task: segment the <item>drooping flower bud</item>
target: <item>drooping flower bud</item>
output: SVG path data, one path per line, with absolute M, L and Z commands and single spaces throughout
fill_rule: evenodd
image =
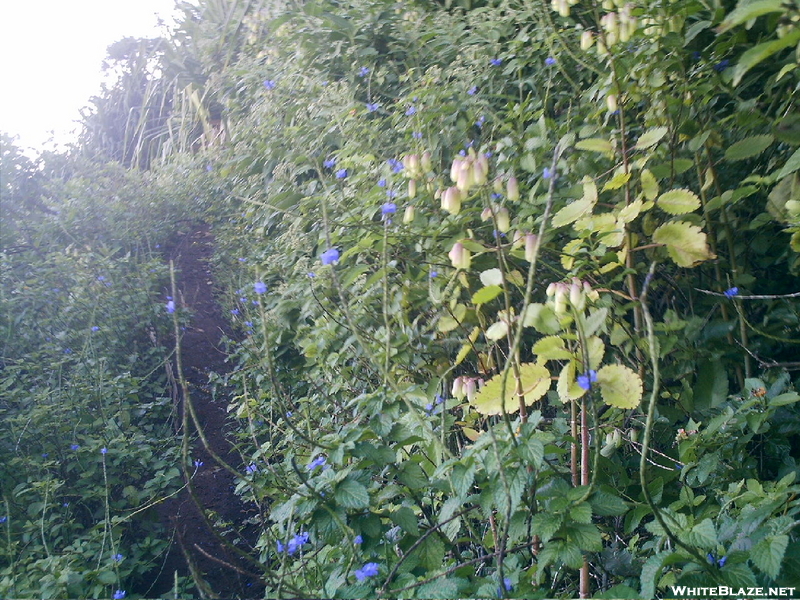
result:
M 456 180 L 456 187 L 463 192 L 468 192 L 474 181 L 474 177 L 471 163 L 468 161 L 463 161 Z
M 594 41 L 594 36 L 592 32 L 586 29 L 581 36 L 581 40 L 580 45 L 581 49 L 585 51 L 589 49 L 593 45 Z
M 416 197 L 417 191 L 417 183 L 415 179 L 410 179 L 408 183 L 408 196 L 412 199 Z
M 453 215 L 457 215 L 460 211 L 461 207 L 461 192 L 457 187 L 451 186 L 443 192 L 441 200 L 441 208 Z
M 493 191 L 498 194 L 502 193 L 504 189 L 503 182 L 502 178 L 498 176 L 493 181 Z
M 616 94 L 608 94 L 606 97 L 606 101 L 607 107 L 610 112 L 613 112 L 617 110 L 618 106 L 617 98 Z
M 585 296 L 583 292 L 583 287 L 581 283 L 577 278 L 573 278 L 573 282 L 570 286 L 569 302 L 578 311 L 582 311 L 585 307 Z
M 484 185 L 487 181 L 487 177 L 488 167 L 485 167 L 479 159 L 473 165 L 472 173 L 473 175 L 473 180 L 475 185 Z
M 464 398 L 466 394 L 464 388 L 464 377 L 460 376 L 454 379 L 451 392 L 454 398 L 456 398 L 460 400 Z
M 492 215 L 491 208 L 487 206 L 483 210 L 481 214 L 481 220 L 483 221 L 487 221 L 491 219 Z
M 508 180 L 507 185 L 506 194 L 509 200 L 514 201 L 519 201 L 520 196 L 517 178 L 512 176 Z
M 471 264 L 471 254 L 469 250 L 465 248 L 461 242 L 456 242 L 448 255 L 454 268 L 459 269 L 469 269 Z
M 477 383 L 475 378 L 468 377 L 464 377 L 464 386 L 463 384 L 465 394 L 468 401 L 471 402 L 474 400 L 477 393 Z
M 431 153 L 429 151 L 425 151 L 422 155 L 420 161 L 420 165 L 424 172 L 430 172 L 432 169 Z
M 537 241 L 538 237 L 534 234 L 530 234 L 525 235 L 525 259 L 529 262 L 533 262 L 535 255 Z M 550 287 L 548 287 L 548 296 L 549 294 Z M 550 284 L 551 286 L 554 284 Z
M 501 207 L 495 211 L 495 216 L 498 230 L 504 233 L 509 231 L 510 227 L 510 216 L 508 211 L 506 207 Z
M 564 314 L 566 310 L 567 300 L 567 287 L 562 283 L 557 283 L 554 298 L 554 311 L 556 315 L 560 315 Z
M 455 157 L 451 166 L 450 175 L 451 180 L 455 183 L 458 179 L 459 174 L 461 170 L 462 165 L 464 161 L 461 157 Z
M 518 229 L 513 233 L 512 246 L 513 249 L 518 249 L 524 245 L 525 241 L 525 234 L 520 230 Z
M 415 210 L 414 206 L 410 205 L 405 208 L 403 219 L 403 223 L 406 224 L 413 222 L 415 215 Z

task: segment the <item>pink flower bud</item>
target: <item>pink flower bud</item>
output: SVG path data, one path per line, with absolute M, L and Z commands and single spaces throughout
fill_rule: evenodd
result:
M 415 210 L 414 206 L 407 206 L 404 212 L 403 221 L 404 224 L 408 224 L 414 221 L 415 215 Z
M 454 186 L 452 186 L 443 192 L 441 200 L 441 208 L 453 215 L 457 215 L 460 211 L 461 207 L 461 194 L 458 188 Z
M 487 206 L 483 210 L 481 214 L 481 220 L 483 221 L 487 221 L 491 219 L 492 217 L 492 213 L 491 208 Z
M 499 231 L 504 233 L 509 231 L 510 227 L 510 216 L 508 210 L 504 207 L 500 207 L 495 213 L 497 224 L 497 228 Z
M 518 182 L 516 178 L 512 176 L 508 180 L 507 185 L 506 194 L 509 200 L 515 201 L 519 200 L 520 196 Z
M 475 378 L 470 378 L 464 377 L 464 391 L 468 401 L 473 402 L 477 393 L 477 383 Z
M 448 255 L 454 268 L 459 269 L 469 269 L 471 264 L 471 254 L 469 250 L 464 247 L 462 243 L 456 242 Z
M 453 182 L 457 182 L 459 174 L 461 170 L 462 165 L 464 161 L 461 157 L 456 157 L 453 161 L 450 172 L 450 177 Z
M 538 237 L 534 234 L 526 234 L 525 237 L 525 259 L 529 262 L 533 262 L 536 250 L 537 241 Z M 550 290 L 550 286 L 548 286 L 548 295 L 551 295 L 549 291 Z M 549 284 L 552 286 L 554 284 Z
M 460 400 L 464 398 L 466 394 L 464 388 L 464 377 L 460 376 L 454 379 L 452 387 L 452 396 Z
M 417 191 L 417 183 L 415 179 L 410 179 L 408 183 L 408 196 L 412 199 L 416 197 Z
M 431 171 L 432 169 L 431 153 L 429 151 L 425 151 L 422 156 L 420 162 L 421 167 L 426 173 Z

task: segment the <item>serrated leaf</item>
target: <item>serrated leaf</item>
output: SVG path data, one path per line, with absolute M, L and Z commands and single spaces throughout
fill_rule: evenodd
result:
M 770 134 L 765 134 L 747 137 L 735 143 L 728 148 L 725 153 L 724 158 L 729 161 L 737 161 L 746 159 L 757 155 L 761 153 L 774 142 L 774 136 Z
M 776 535 L 767 537 L 756 544 L 751 551 L 750 557 L 756 567 L 773 579 L 777 578 L 780 571 L 780 567 L 790 538 L 786 535 Z
M 618 173 L 611 179 L 605 183 L 603 187 L 603 191 L 619 189 L 623 186 L 629 181 L 631 177 L 631 173 Z
M 675 189 L 664 193 L 657 199 L 656 203 L 661 209 L 670 214 L 675 215 L 688 213 L 698 209 L 701 205 L 700 199 L 692 191 L 685 189 Z
M 587 175 L 582 179 L 583 187 L 583 199 L 591 202 L 596 203 L 598 199 L 598 191 L 593 179 Z
M 592 335 L 586 341 L 586 351 L 588 355 L 589 363 L 589 369 L 597 369 L 601 363 L 605 352 L 605 345 L 600 337 Z M 583 371 L 587 370 L 583 366 L 584 358 L 582 352 L 577 352 L 575 356 L 576 367 Z
M 643 134 L 636 143 L 635 148 L 640 150 L 648 148 L 659 142 L 668 132 L 668 127 L 656 127 L 649 130 Z
M 472 302 L 477 305 L 479 305 L 487 303 L 494 299 L 502 293 L 502 287 L 498 285 L 489 285 L 478 290 L 472 297 Z
M 503 280 L 502 273 L 499 268 L 494 268 L 483 271 L 480 275 L 480 279 L 484 286 L 500 286 Z
M 512 372 L 504 372 L 496 375 L 486 382 L 476 396 L 472 404 L 476 411 L 482 414 L 489 415 L 502 414 L 503 405 L 507 414 L 515 413 L 520 408 L 516 390 L 517 385 Z M 551 383 L 549 371 L 542 365 L 537 363 L 526 363 L 519 366 L 521 387 L 526 405 L 530 405 L 544 396 L 550 387 Z M 502 392 L 505 384 L 505 394 Z
M 625 514 L 628 510 L 627 504 L 618 496 L 602 491 L 597 491 L 590 499 L 594 514 L 601 516 L 620 516 Z
M 488 340 L 496 341 L 506 336 L 509 330 L 508 322 L 504 321 L 498 321 L 489 327 L 486 332 L 485 335 Z
M 791 404 L 800 401 L 800 395 L 795 392 L 787 392 L 774 397 L 769 400 L 769 406 L 781 406 Z
M 643 392 L 643 386 L 642 381 L 638 374 L 626 366 L 620 365 L 606 365 L 597 372 L 597 377 L 603 399 L 608 404 L 615 407 L 625 409 L 632 409 L 640 404 Z
M 584 335 L 591 336 L 602 328 L 605 331 L 604 327 L 608 313 L 608 308 L 602 307 L 604 308 L 592 309 L 586 318 L 584 324 Z
M 464 318 L 467 310 L 465 305 L 458 303 L 452 311 L 453 315 L 447 314 L 443 315 L 439 320 L 437 324 L 437 330 L 443 333 L 451 331 L 457 328 Z
M 560 227 L 569 224 L 586 215 L 591 213 L 594 204 L 591 200 L 585 199 L 580 199 L 572 202 L 558 211 L 552 218 L 552 223 L 553 227 Z
M 457 580 L 442 578 L 437 578 L 436 580 L 427 584 L 420 586 L 414 596 L 421 600 L 450 599 L 459 597 L 459 586 Z
M 655 592 L 656 586 L 660 579 L 661 572 L 666 559 L 673 554 L 671 551 L 665 551 L 652 556 L 646 560 L 642 568 L 640 577 L 641 585 L 641 594 L 643 598 L 656 598 Z
M 570 509 L 569 514 L 570 518 L 576 522 L 585 524 L 587 523 L 591 523 L 592 515 L 593 514 L 591 505 L 587 502 L 583 502 L 575 506 Z
M 544 512 L 534 514 L 531 520 L 531 529 L 533 534 L 538 535 L 541 539 L 542 543 L 547 543 L 559 529 L 561 525 L 563 517 L 561 515 Z
M 708 248 L 705 233 L 698 227 L 687 222 L 680 221 L 667 223 L 659 227 L 653 234 L 652 238 L 655 243 L 664 244 L 671 258 L 679 267 L 691 267 L 699 263 L 715 257 Z
M 599 552 L 602 548 L 602 537 L 596 525 L 590 523 L 586 524 L 582 523 L 574 523 L 565 528 L 568 538 L 572 541 L 582 550 L 592 552 Z
M 589 138 L 580 141 L 575 144 L 576 149 L 609 154 L 613 153 L 613 146 L 607 140 L 598 138 Z
M 705 550 L 712 549 L 717 545 L 717 533 L 711 518 L 706 518 L 692 528 L 687 535 L 687 541 L 692 545 L 701 548 Z
M 659 189 L 658 182 L 652 173 L 648 170 L 643 170 L 640 177 L 640 181 L 644 195 L 649 200 L 653 200 L 657 197 Z
M 336 486 L 334 496 L 336 503 L 345 508 L 359 509 L 369 507 L 369 496 L 366 487 L 357 481 L 349 478 L 346 478 Z
M 584 395 L 587 392 L 577 384 L 576 377 L 575 363 L 571 361 L 562 368 L 557 383 L 557 391 L 560 400 L 564 403 L 577 399 Z
M 566 360 L 571 358 L 572 354 L 566 347 L 563 338 L 556 336 L 547 336 L 537 341 L 534 345 L 532 351 L 537 358 L 539 362 L 545 362 L 549 360 Z
M 441 567 L 445 552 L 444 543 L 435 535 L 428 535 L 417 548 L 415 552 L 419 553 L 421 563 L 431 570 L 437 569 Z
M 625 224 L 629 223 L 638 217 L 643 207 L 643 203 L 641 199 L 637 199 L 621 209 L 618 214 L 617 222 L 621 224 Z

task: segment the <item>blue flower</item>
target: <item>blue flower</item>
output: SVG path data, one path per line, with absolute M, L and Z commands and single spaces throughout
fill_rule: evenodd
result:
M 253 474 L 257 472 L 258 468 L 255 464 L 251 463 L 245 469 L 246 473 L 249 474 Z
M 323 162 L 323 166 L 326 168 L 332 169 L 336 164 L 336 159 L 332 157 L 332 158 L 327 159 Z
M 417 112 L 415 107 L 412 105 L 405 111 L 405 115 L 408 116 L 413 116 Z
M 727 560 L 727 556 L 724 556 L 717 560 L 717 565 L 721 568 L 724 566 Z
M 387 162 L 391 169 L 393 173 L 400 173 L 404 168 L 402 162 L 396 159 L 392 158 L 387 161 Z
M 286 413 L 286 417 L 289 418 L 291 418 L 293 416 L 293 412 L 291 411 L 287 411 Z
M 355 545 L 359 545 L 363 543 L 363 539 L 361 535 L 357 535 L 353 540 L 353 542 Z
M 550 66 L 556 64 L 556 59 L 552 57 L 549 57 L 545 59 L 545 65 Z
M 544 167 L 542 177 L 545 179 L 549 179 L 554 176 L 554 171 L 549 168 L 550 167 Z
M 441 404 L 445 402 L 445 398 L 442 395 L 438 394 L 435 396 L 435 400 L 436 404 Z
M 239 315 L 240 311 L 237 309 L 233 309 L 230 311 L 232 315 Z
M 432 279 L 437 277 L 438 276 L 438 272 L 436 270 L 432 270 L 429 275 L 430 278 Z
M 242 297 L 239 298 L 239 300 L 241 303 L 245 303 L 247 302 L 247 298 L 242 296 Z
M 278 553 L 283 553 L 284 549 L 284 546 L 282 542 L 281 541 L 277 541 L 276 544 L 276 546 Z
M 124 558 L 125 557 L 121 554 L 119 553 L 112 555 L 112 559 L 116 562 L 121 562 Z
M 100 451 L 102 455 L 108 454 L 107 453 L 108 451 L 106 447 L 102 447 Z
M 260 281 L 255 283 L 254 284 L 254 291 L 259 294 L 264 294 L 267 290 L 267 285 Z
M 498 58 L 494 58 L 490 60 L 490 64 L 493 66 L 498 66 L 502 65 L 502 59 Z
M 126 591 L 117 589 L 119 590 L 116 590 L 113 596 L 113 600 L 122 600 L 126 595 Z
M 580 387 L 585 390 L 591 389 L 591 384 L 598 381 L 597 372 L 596 370 L 590 370 L 584 374 L 577 377 L 577 382 Z
M 320 258 L 323 265 L 328 265 L 337 263 L 339 259 L 340 255 L 338 249 L 334 248 L 330 248 L 321 254 Z
M 308 470 L 312 471 L 319 467 L 324 467 L 326 463 L 326 459 L 324 456 L 320 455 L 307 465 Z
M 300 549 L 308 540 L 308 533 L 304 532 L 301 532 L 288 541 L 286 545 L 286 550 L 289 555 L 292 555 Z
M 0 517 L 0 524 L 4 523 L 6 522 L 8 518 L 7 516 L 2 516 L 4 517 Z
M 461 149 L 458 153 L 460 156 L 465 157 L 467 153 L 466 150 Z
M 692 58 L 694 61 L 698 61 L 700 60 L 702 55 L 700 51 L 694 51 L 692 54 Z
M 71 450 L 76 451 L 78 450 L 80 446 L 77 444 L 72 444 L 70 447 Z
M 432 413 L 434 409 L 434 405 L 431 403 L 429 403 L 425 405 L 425 409 L 426 413 L 430 414 Z
M 46 458 L 49 456 L 49 453 L 42 453 L 41 457 Z
M 364 66 L 362 66 L 359 71 L 359 76 L 363 77 L 367 75 L 369 72 L 370 71 L 368 67 Z
M 478 91 L 478 87 L 476 86 L 471 86 L 467 91 L 468 95 L 475 95 Z
M 383 215 L 395 214 L 397 208 L 395 203 L 391 202 L 387 202 L 383 204 L 381 211 Z
M 104 282 L 106 278 L 102 275 L 97 277 L 97 281 Z
M 347 169 L 338 169 L 335 174 L 337 179 L 343 179 L 347 177 L 348 173 Z
M 721 72 L 728 68 L 729 64 L 730 61 L 728 59 L 724 59 L 718 63 L 713 67 L 715 71 L 720 72 Z
M 729 298 L 732 298 L 738 295 L 739 291 L 738 287 L 732 287 L 730 288 L 724 292 L 724 295 Z
M 264 86 L 267 90 L 273 90 L 276 86 L 276 82 L 273 80 L 268 80 L 265 80 L 263 84 Z
M 480 118 L 476 121 L 475 125 L 480 128 L 485 122 L 485 116 L 483 115 L 479 117 Z
M 72 349 L 70 348 L 66 348 L 63 350 L 64 354 L 70 354 L 72 353 Z
M 100 330 L 100 327 L 95 325 L 96 326 L 92 326 L 91 331 L 95 332 Z
M 421 139 L 423 136 L 422 132 L 419 132 L 417 131 L 412 133 L 412 137 L 415 139 Z
M 253 322 L 251 321 L 245 321 L 245 326 L 249 328 L 253 328 Z
M 385 178 L 381 178 L 377 183 L 378 186 L 381 187 L 386 187 L 387 185 L 387 181 Z
M 379 564 L 372 562 L 365 564 L 362 568 L 355 571 L 355 575 L 358 581 L 363 581 L 369 577 L 376 576 L 379 572 Z
M 366 106 L 368 112 L 376 112 L 379 108 L 380 107 L 379 103 L 367 103 Z
M 166 304 L 166 310 L 169 314 L 174 313 L 175 309 L 175 304 L 173 300 L 169 300 Z
M 307 276 L 312 279 L 316 277 L 315 273 L 311 271 L 307 273 Z
M 238 261 L 243 263 L 247 261 L 247 259 L 243 257 L 239 257 L 241 258 L 238 258 Z
M 504 586 L 507 591 L 512 591 L 513 589 L 513 583 L 510 578 L 506 577 L 503 581 Z

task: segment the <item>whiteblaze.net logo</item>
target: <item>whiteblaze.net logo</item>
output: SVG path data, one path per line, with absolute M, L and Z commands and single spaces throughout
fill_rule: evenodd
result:
M 738 598 L 796 598 L 797 587 L 737 587 L 727 586 L 705 587 L 675 586 L 669 586 L 674 597 L 681 598 L 723 598 L 727 597 Z

